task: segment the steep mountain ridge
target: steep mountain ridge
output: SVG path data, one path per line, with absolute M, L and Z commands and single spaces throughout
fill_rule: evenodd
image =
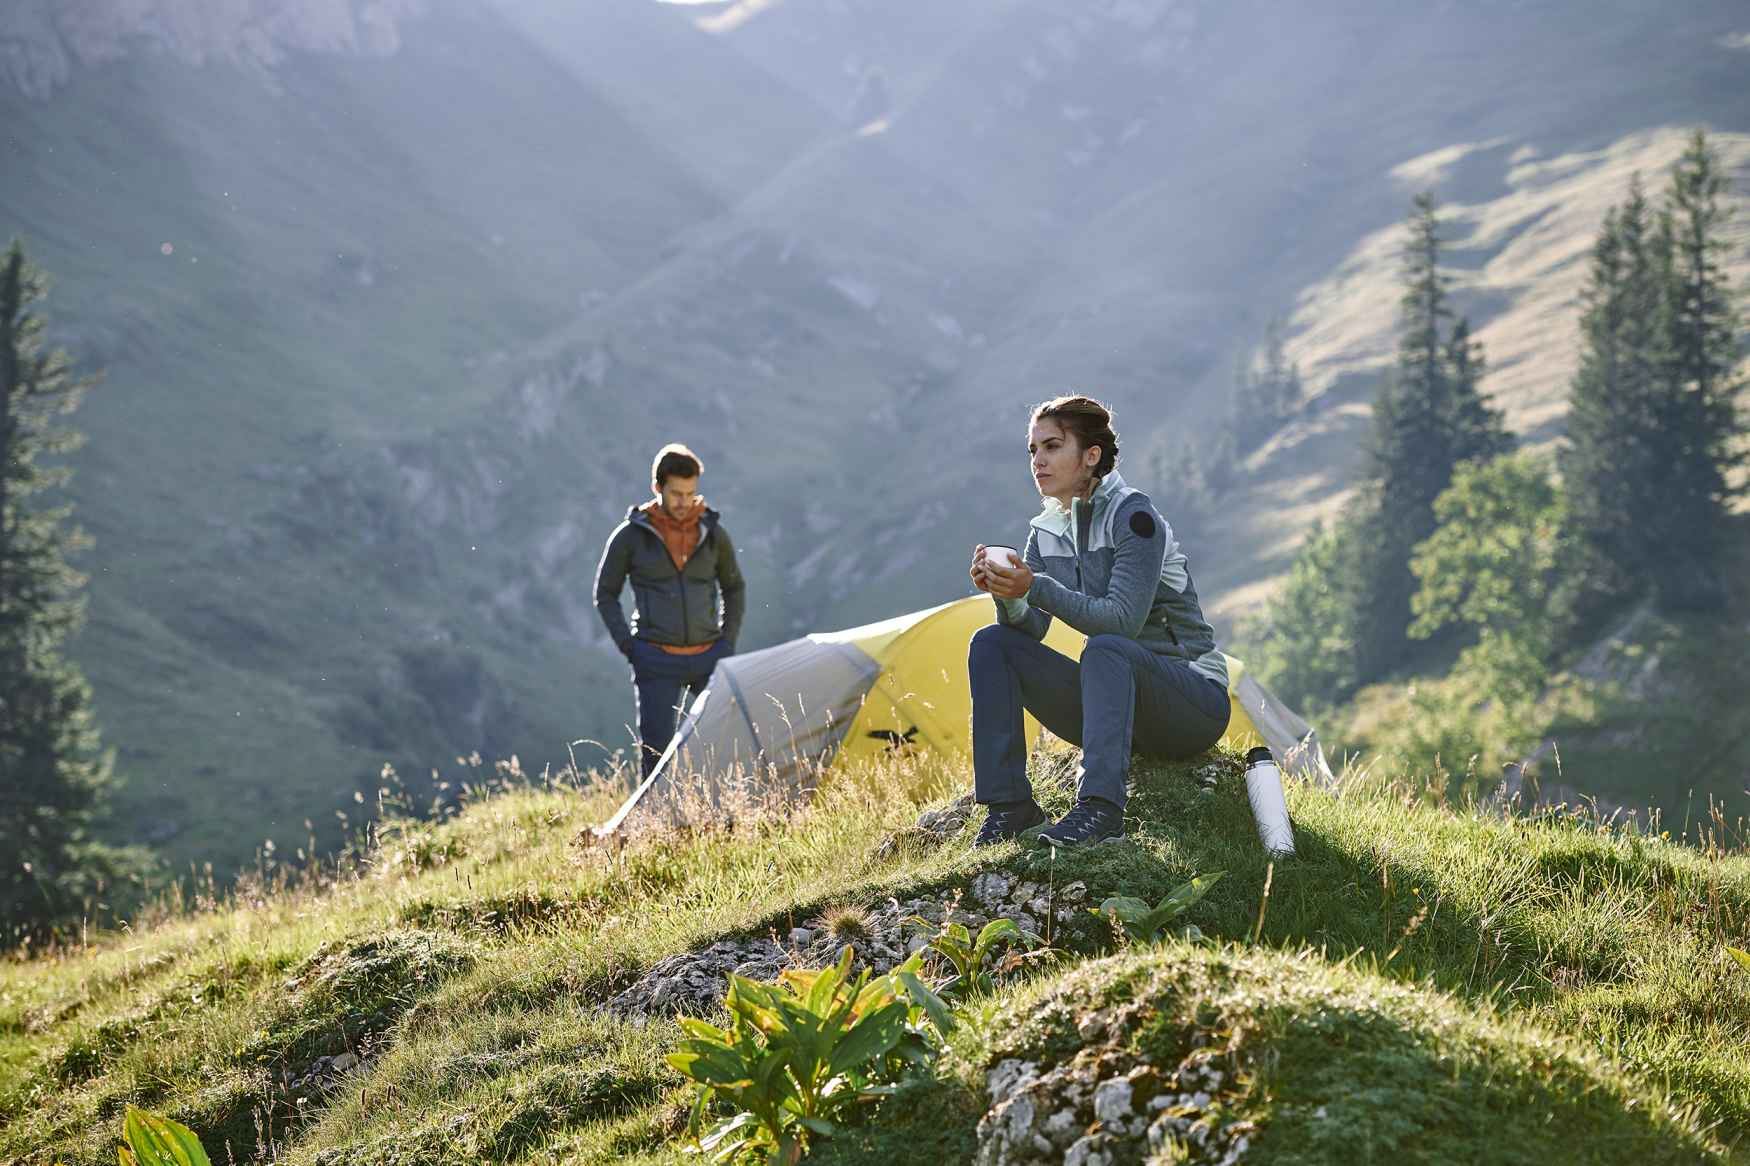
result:
M 960 592 L 970 544 L 1014 533 L 1034 506 L 1019 449 L 1024 405 L 1073 385 L 1117 403 L 1130 476 L 1174 512 L 1175 484 L 1150 458 L 1165 438 L 1203 432 L 1224 408 L 1230 368 L 1281 314 L 1318 400 L 1261 455 L 1219 526 L 1184 530 L 1204 593 L 1225 625 L 1257 601 L 1313 517 L 1342 497 L 1395 307 L 1393 239 L 1410 191 L 1435 180 L 1453 207 L 1460 299 L 1492 348 L 1498 397 L 1535 437 L 1552 433 L 1572 348 L 1571 297 L 1592 228 L 1630 170 L 1662 167 L 1676 126 L 1707 122 L 1738 167 L 1750 118 L 1734 5 L 1703 3 L 1670 18 L 1638 5 L 1448 8 L 1433 16 L 1360 0 L 1314 14 L 1250 5 L 1017 2 L 683 6 L 431 0 L 397 12 L 395 43 L 288 41 L 273 63 L 145 49 L 72 67 L 47 97 L 0 97 L 13 164 L 0 171 L 0 232 L 21 231 L 58 284 L 50 309 L 59 339 L 110 376 L 79 418 L 91 434 L 75 492 L 95 535 L 92 626 L 79 646 L 126 773 L 129 821 L 184 858 L 240 859 L 261 836 L 286 841 L 374 785 L 383 760 L 420 775 L 475 750 L 564 762 L 570 741 L 626 742 L 623 666 L 596 628 L 588 586 L 602 538 L 643 490 L 650 450 L 678 435 L 698 447 L 754 584 L 746 647 L 929 604 Z M 309 17 L 364 11 L 312 0 Z
M 0 83 L 42 100 L 70 81 L 75 69 L 95 67 L 140 53 L 163 53 L 192 66 L 220 62 L 265 69 L 285 61 L 291 54 L 309 52 L 387 56 L 399 48 L 402 25 L 425 10 L 425 0 L 300 0 L 296 3 L 253 0 L 13 0 L 0 14 Z

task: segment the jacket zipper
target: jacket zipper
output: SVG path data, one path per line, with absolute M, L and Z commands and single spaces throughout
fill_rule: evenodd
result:
M 684 574 L 684 564 L 674 567 L 682 609 L 682 622 L 681 635 L 683 642 L 689 638 L 690 630 L 690 615 L 688 607 Z M 652 527 L 652 532 L 658 539 L 665 559 L 672 563 L 674 559 L 668 554 L 666 543 L 659 532 Z M 696 555 L 703 546 L 705 539 L 709 532 L 705 531 L 701 535 L 700 543 L 695 548 L 692 554 Z
M 1077 591 L 1084 591 L 1082 561 L 1082 548 L 1080 544 L 1080 517 L 1076 510 L 1083 504 L 1080 498 L 1072 498 L 1071 509 L 1071 539 L 1074 550 L 1077 575 Z
M 681 602 L 683 619 L 681 633 L 683 643 L 690 638 L 690 615 L 688 609 L 686 589 L 686 581 L 684 577 L 684 564 L 676 566 L 676 575 Z M 663 548 L 666 555 L 667 548 L 665 543 Z M 693 553 L 697 553 L 698 547 L 696 546 Z

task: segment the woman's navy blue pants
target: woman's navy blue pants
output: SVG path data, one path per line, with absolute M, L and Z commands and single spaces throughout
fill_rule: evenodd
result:
M 1195 670 L 1183 659 L 1159 655 L 1134 640 L 1114 634 L 1089 637 L 1079 663 L 1013 628 L 993 623 L 976 632 L 969 647 L 975 800 L 986 804 L 1030 799 L 1023 713 L 1032 713 L 1052 734 L 1083 747 L 1077 796 L 1101 798 L 1122 808 L 1126 801 L 1126 778 L 1132 751 L 1165 759 L 1195 756 L 1216 743 L 1225 732 L 1232 708 L 1224 686 Z

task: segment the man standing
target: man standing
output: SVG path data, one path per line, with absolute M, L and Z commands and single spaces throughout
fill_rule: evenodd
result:
M 653 465 L 654 500 L 632 508 L 609 538 L 598 569 L 595 588 L 596 605 L 610 636 L 631 664 L 637 712 L 641 774 L 649 775 L 674 735 L 683 690 L 688 702 L 704 687 L 718 660 L 733 653 L 745 609 L 745 587 L 730 538 L 697 491 L 703 464 L 686 446 L 673 442 L 658 452 Z M 628 627 L 619 595 L 630 577 L 636 614 Z

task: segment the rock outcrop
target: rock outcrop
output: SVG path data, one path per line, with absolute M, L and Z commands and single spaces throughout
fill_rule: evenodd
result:
M 290 53 L 302 51 L 383 56 L 397 51 L 403 22 L 424 10 L 425 0 L 71 0 L 11 0 L 0 8 L 0 84 L 40 100 L 68 81 L 74 70 L 116 60 L 136 52 L 161 52 L 192 64 L 222 61 L 269 69 Z

